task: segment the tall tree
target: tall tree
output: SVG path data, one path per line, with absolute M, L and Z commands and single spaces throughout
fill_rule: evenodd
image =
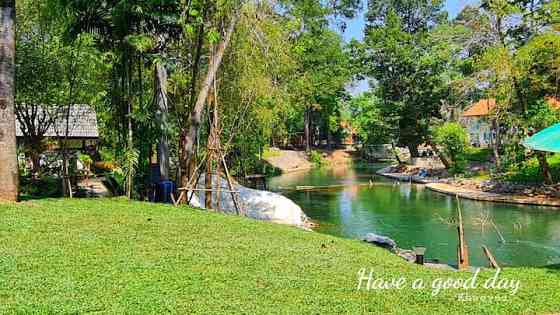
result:
M 3 0 L 0 4 L 0 108 L 0 162 L 0 179 L 2 183 L 0 186 L 0 199 L 16 201 L 18 197 L 18 170 L 15 121 L 15 24 L 15 0 Z
M 443 4 L 443 0 L 390 0 L 388 1 L 368 1 L 368 5 L 367 22 L 369 27 L 382 26 L 388 24 L 389 13 L 392 11 L 397 14 L 402 22 L 403 30 L 409 33 L 414 33 L 425 30 L 438 24 L 447 19 L 447 12 L 442 10 Z
M 378 97 L 383 103 L 383 116 L 391 118 L 396 124 L 393 134 L 400 144 L 408 147 L 412 156 L 418 156 L 418 146 L 427 140 L 429 126 L 432 118 L 440 116 L 440 101 L 447 96 L 446 75 L 450 61 L 447 51 L 448 47 L 442 44 L 439 39 L 426 30 L 422 30 L 412 33 L 405 29 L 400 15 L 394 10 L 390 10 L 383 25 L 370 25 L 366 34 L 364 52 L 364 73 L 375 80 L 373 85 Z

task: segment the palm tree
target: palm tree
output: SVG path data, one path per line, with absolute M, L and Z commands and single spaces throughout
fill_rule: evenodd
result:
M 14 81 L 15 73 L 15 0 L 2 0 L 0 4 L 0 111 L 0 199 L 16 201 L 18 196 L 18 170 L 16 140 L 15 111 L 14 109 L 15 87 Z

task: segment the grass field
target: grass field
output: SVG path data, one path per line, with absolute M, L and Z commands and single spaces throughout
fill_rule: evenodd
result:
M 560 310 L 560 270 L 553 268 L 529 268 L 505 269 L 499 278 L 518 279 L 521 284 L 519 292 L 511 296 L 509 290 L 446 290 L 433 297 L 430 288 L 434 278 L 469 278 L 472 274 L 433 270 L 409 264 L 383 250 L 355 240 L 347 240 L 289 227 L 197 210 L 113 199 L 97 200 L 76 200 L 52 199 L 12 204 L 0 204 L 0 313 L 149 313 L 153 314 L 172 313 L 229 314 L 233 313 L 334 314 L 387 313 L 410 314 L 484 314 L 549 313 Z M 376 278 L 406 277 L 408 283 L 417 278 L 425 280 L 426 289 L 357 290 L 357 273 L 362 268 L 372 269 Z M 477 300 L 471 302 L 459 301 L 456 295 L 464 291 Z M 492 275 L 489 271 L 478 276 L 480 285 Z

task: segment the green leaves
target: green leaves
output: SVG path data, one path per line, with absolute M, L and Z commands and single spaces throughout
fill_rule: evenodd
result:
M 465 129 L 458 123 L 446 123 L 437 127 L 433 131 L 434 139 L 436 144 L 442 147 L 445 154 L 453 163 L 453 171 L 460 172 L 464 166 L 463 156 L 469 145 L 469 136 Z
M 155 41 L 151 35 L 143 34 L 135 34 L 133 35 L 129 35 L 125 37 L 125 42 L 136 51 L 141 53 L 145 53 L 150 51 L 154 48 L 155 44 Z

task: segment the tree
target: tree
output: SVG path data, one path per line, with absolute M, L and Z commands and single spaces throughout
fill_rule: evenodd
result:
M 350 18 L 356 11 L 358 1 L 330 1 L 326 2 L 307 0 L 305 1 L 294 1 L 287 5 L 289 13 L 293 15 L 301 26 L 295 37 L 293 45 L 293 52 L 298 64 L 297 73 L 290 87 L 293 92 L 293 102 L 299 105 L 298 112 L 303 118 L 303 126 L 306 150 L 310 150 L 314 142 L 314 130 L 322 130 L 328 140 L 331 136 L 332 129 L 329 123 L 332 116 L 336 114 L 336 105 L 338 100 L 344 97 L 344 89 L 353 74 L 350 66 L 349 53 L 345 48 L 341 36 L 329 28 L 329 19 L 340 14 Z
M 182 31 L 179 21 L 182 10 L 189 11 L 188 5 L 179 1 L 115 1 L 95 0 L 86 2 L 75 0 L 49 0 L 64 6 L 69 20 L 66 34 L 72 39 L 83 33 L 93 33 L 97 35 L 98 45 L 102 51 L 111 53 L 113 66 L 109 89 L 110 101 L 103 109 L 107 136 L 112 138 L 109 143 L 120 158 L 121 165 L 126 175 L 126 195 L 131 198 L 135 192 L 135 177 L 141 177 L 147 170 L 153 143 L 160 135 L 160 126 L 156 126 L 152 122 L 156 121 L 156 103 L 148 101 L 153 99 L 153 89 L 146 89 L 146 82 L 151 82 L 152 74 L 144 69 L 155 69 L 152 65 L 153 60 L 168 49 L 171 39 L 179 37 Z M 141 181 L 138 186 L 142 186 Z
M 447 11 L 442 11 L 443 1 L 439 0 L 391 0 L 389 1 L 368 1 L 368 9 L 367 18 L 368 28 L 382 26 L 389 24 L 390 12 L 396 13 L 402 22 L 403 30 L 408 33 L 416 33 L 420 31 L 424 31 L 434 26 L 447 19 Z
M 183 128 L 181 135 L 181 140 L 182 166 L 183 170 L 181 184 L 186 184 L 193 174 L 194 169 L 192 167 L 195 156 L 195 146 L 196 138 L 199 132 L 202 114 L 208 95 L 222 61 L 225 51 L 228 46 L 236 25 L 238 18 L 237 11 L 231 18 L 223 36 L 223 39 L 218 46 L 211 58 L 212 62 L 202 83 L 202 85 L 195 102 L 189 115 L 188 128 Z
M 352 126 L 356 129 L 356 133 L 364 144 L 383 144 L 391 141 L 396 131 L 394 122 L 389 121 L 382 113 L 382 102 L 373 94 L 367 92 L 350 100 L 348 106 L 348 119 L 352 122 Z
M 362 55 L 364 68 L 364 73 L 373 79 L 372 84 L 378 97 L 383 103 L 382 112 L 384 117 L 388 117 L 395 122 L 397 131 L 395 137 L 401 145 L 406 145 L 414 157 L 418 156 L 418 146 L 427 140 L 429 126 L 432 118 L 440 115 L 440 103 L 448 94 L 447 78 L 448 70 L 452 65 L 452 61 L 449 57 L 448 46 L 439 42 L 438 38 L 425 31 L 410 33 L 405 30 L 399 14 L 392 9 L 388 14 L 383 25 L 370 25 L 367 31 Z
M 0 199 L 16 201 L 18 197 L 18 170 L 15 121 L 15 24 L 15 0 L 1 1 L 0 8 L 0 116 L 0 161 L 0 178 L 2 182 L 0 186 Z

